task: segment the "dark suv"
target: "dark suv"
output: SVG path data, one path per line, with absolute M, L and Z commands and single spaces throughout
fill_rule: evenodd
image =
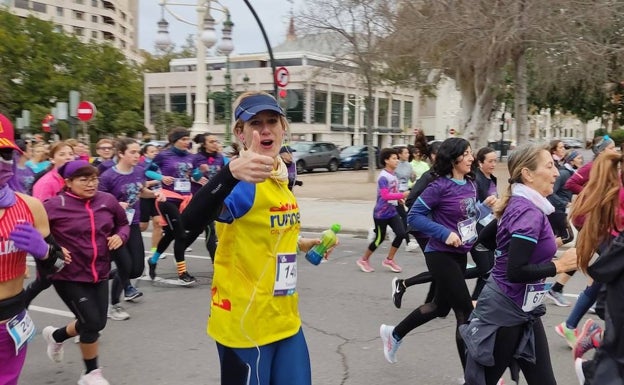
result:
M 293 154 L 293 159 L 297 168 L 297 173 L 303 173 L 303 171 L 311 171 L 315 168 L 326 168 L 331 172 L 337 171 L 340 160 L 340 153 L 338 149 L 333 143 L 327 142 L 295 142 L 290 145 L 294 151 Z

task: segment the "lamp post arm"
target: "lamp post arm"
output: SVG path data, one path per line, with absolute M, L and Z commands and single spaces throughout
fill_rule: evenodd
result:
M 276 69 L 276 65 L 273 54 L 270 42 L 267 35 L 262 23 L 259 18 L 255 10 L 250 3 L 249 0 L 244 0 L 245 4 L 247 5 L 249 9 L 252 13 L 261 31 L 266 44 L 270 59 L 271 63 L 273 83 L 274 95 L 275 98 L 278 98 L 278 89 L 275 77 Z

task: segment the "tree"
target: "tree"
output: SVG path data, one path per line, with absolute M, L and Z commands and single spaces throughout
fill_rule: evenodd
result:
M 191 117 L 183 113 L 173 112 L 168 112 L 162 111 L 157 114 L 154 120 L 154 126 L 157 132 L 162 139 L 167 138 L 167 134 L 172 128 L 181 127 L 191 127 L 193 122 Z
M 366 91 L 367 127 L 366 126 L 368 153 L 375 153 L 373 146 L 373 134 L 372 123 L 374 119 L 373 90 L 382 82 L 384 69 L 383 60 L 384 55 L 381 48 L 382 37 L 386 35 L 386 27 L 379 16 L 382 9 L 388 6 L 386 1 L 378 0 L 316 0 L 306 3 L 306 8 L 297 16 L 297 24 L 308 34 L 323 34 L 333 40 L 337 46 L 335 54 L 338 63 L 354 64 L 354 71 L 357 75 L 355 81 L 362 84 Z M 369 183 L 374 181 L 376 165 L 374 157 L 369 157 L 368 174 Z
M 97 124 L 101 132 L 115 133 L 113 122 L 121 112 L 129 110 L 142 114 L 143 93 L 142 76 L 137 67 L 127 61 L 120 51 L 108 44 L 81 43 L 77 38 L 56 32 L 52 23 L 30 16 L 23 19 L 0 9 L 0 109 L 11 117 L 20 115 L 23 109 L 31 110 L 31 128 L 38 129 L 39 123 L 43 118 L 58 101 L 66 101 L 70 90 L 80 90 L 82 99 L 94 102 L 98 109 L 98 118 L 90 124 Z
M 133 136 L 139 132 L 144 133 L 147 131 L 143 123 L 143 118 L 140 114 L 135 111 L 122 111 L 117 117 L 113 123 L 117 133 L 118 132 L 123 133 L 128 136 Z

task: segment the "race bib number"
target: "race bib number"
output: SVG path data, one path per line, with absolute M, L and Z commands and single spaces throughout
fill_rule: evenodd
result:
M 125 210 L 127 218 L 129 224 L 132 224 L 132 220 L 133 220 L 135 213 L 135 209 L 131 208 L 128 208 Z
M 463 244 L 467 244 L 472 243 L 476 240 L 477 236 L 476 221 L 473 219 L 465 219 L 467 220 L 460 221 L 457 226 L 458 228 L 458 232 Z
M 297 272 L 296 253 L 291 254 L 278 254 L 277 258 L 276 275 L 273 295 L 278 296 L 293 295 L 295 292 L 297 280 Z
M 11 319 L 5 324 L 8 332 L 14 342 L 16 355 L 18 355 L 21 348 L 25 346 L 34 336 L 35 332 L 35 326 L 27 311 L 22 312 Z
M 178 192 L 184 192 L 182 193 L 190 192 L 191 188 L 191 184 L 190 180 L 183 178 L 176 178 L 174 182 L 174 190 Z
M 550 289 L 552 287 L 552 283 L 542 283 L 540 284 L 527 284 L 526 286 L 522 310 L 526 312 L 530 312 L 543 303 L 546 294 Z
M 490 213 L 485 217 L 480 220 L 479 223 L 480 224 L 484 227 L 488 225 L 491 221 L 495 219 L 495 217 L 493 213 Z

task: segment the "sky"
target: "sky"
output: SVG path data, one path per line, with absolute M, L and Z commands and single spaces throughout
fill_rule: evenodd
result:
M 266 52 L 266 46 L 260 29 L 251 12 L 243 0 L 219 0 L 222 5 L 229 8 L 233 24 L 233 41 L 235 54 Z M 273 47 L 285 41 L 290 18 L 291 10 L 297 11 L 297 6 L 305 0 L 248 0 L 258 15 L 264 27 L 270 42 Z M 154 49 L 154 42 L 157 32 L 157 23 L 161 17 L 160 0 L 139 0 L 139 47 L 153 53 Z M 165 18 L 169 23 L 169 30 L 170 38 L 177 48 L 184 44 L 188 35 L 196 33 L 197 29 L 194 25 L 189 25 L 175 19 L 172 15 L 165 11 Z M 191 6 L 172 5 L 167 7 L 185 20 L 195 24 L 197 17 L 196 8 L 197 0 L 174 0 L 170 3 L 194 4 Z M 220 36 L 225 13 L 213 10 L 212 15 L 217 23 L 215 27 L 219 36 Z

